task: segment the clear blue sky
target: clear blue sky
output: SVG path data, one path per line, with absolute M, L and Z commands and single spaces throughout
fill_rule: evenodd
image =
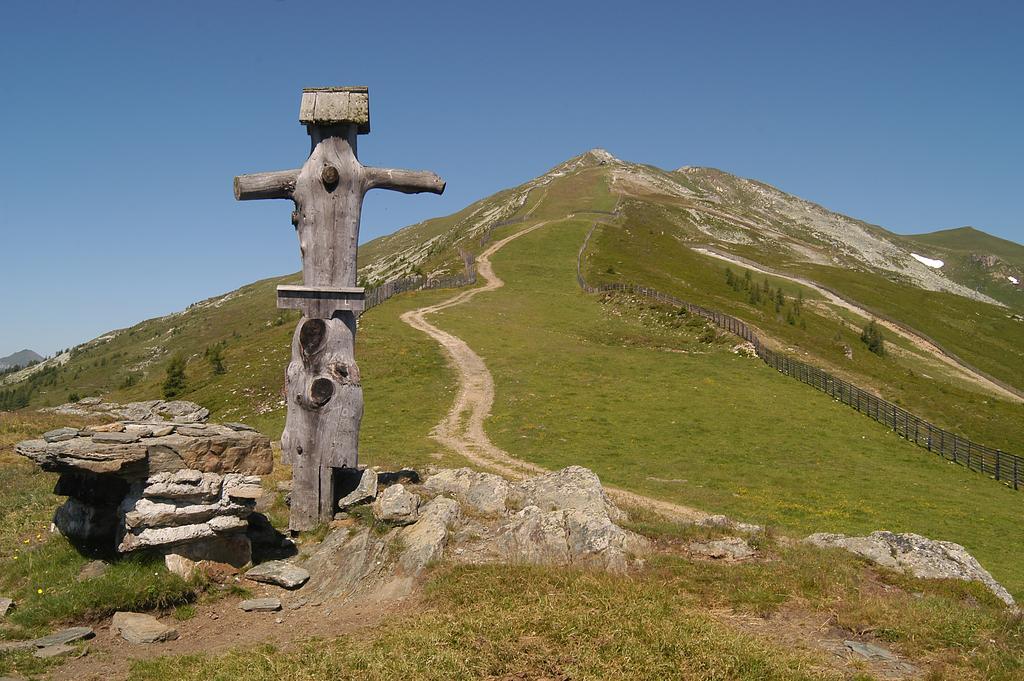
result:
M 969 225 L 1024 242 L 1020 200 L 1024 183 L 1024 12 L 1020 3 L 626 2 L 399 3 L 369 2 L 7 2 L 0 21 L 0 281 L 5 291 L 0 356 L 27 346 L 45 354 L 261 278 L 298 270 L 299 261 L 288 201 L 235 203 L 230 186 L 234 174 L 298 167 L 309 148 L 297 115 L 301 87 L 360 83 L 370 86 L 373 133 L 360 140 L 360 157 L 367 164 L 435 170 L 449 182 L 444 197 L 371 192 L 363 215 L 363 241 L 423 219 L 456 211 L 469 202 L 537 175 L 565 159 L 598 145 L 623 158 L 662 166 L 709 165 L 754 178 L 902 233 Z

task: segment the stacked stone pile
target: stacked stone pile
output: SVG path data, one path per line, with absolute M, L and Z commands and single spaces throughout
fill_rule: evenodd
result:
M 246 535 L 248 520 L 262 491 L 259 476 L 272 472 L 273 458 L 269 439 L 243 424 L 211 424 L 192 421 L 165 421 L 151 409 L 146 421 L 124 420 L 84 429 L 63 428 L 45 433 L 41 439 L 20 442 L 15 450 L 47 471 L 60 473 L 54 492 L 68 499 L 55 513 L 54 527 L 76 544 L 98 549 L 126 552 L 154 547 L 164 552 L 172 569 L 187 571 L 195 561 L 208 560 L 240 567 L 249 561 L 251 548 Z M 206 411 L 194 403 L 134 403 L 138 405 L 177 405 L 173 411 L 189 420 Z M 116 405 L 101 411 L 123 413 L 137 407 Z

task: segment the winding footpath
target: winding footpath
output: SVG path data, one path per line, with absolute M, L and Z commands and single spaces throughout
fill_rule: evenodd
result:
M 496 290 L 504 286 L 504 281 L 495 274 L 490 260 L 491 256 L 512 241 L 554 222 L 562 222 L 569 217 L 540 221 L 490 245 L 477 259 L 477 274 L 485 283 L 480 286 L 460 293 L 442 302 L 406 312 L 401 317 L 402 321 L 432 337 L 444 348 L 457 372 L 459 380 L 459 389 L 453 405 L 441 422 L 431 432 L 432 438 L 477 466 L 489 469 L 513 479 L 549 472 L 539 465 L 513 457 L 490 440 L 484 429 L 484 423 L 491 412 L 494 399 L 494 381 L 483 359 L 462 339 L 441 329 L 427 321 L 428 315 L 463 304 L 478 295 Z M 616 488 L 605 486 L 608 493 L 617 503 L 647 509 L 671 519 L 694 522 L 710 516 L 695 509 Z

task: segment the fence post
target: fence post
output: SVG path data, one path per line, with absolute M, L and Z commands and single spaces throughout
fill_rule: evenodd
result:
M 995 470 L 995 477 L 998 482 L 1001 478 L 1000 479 L 1001 472 L 1001 451 L 997 449 L 996 451 Z
M 1019 457 L 1014 457 L 1013 464 L 1013 486 L 1014 490 L 1018 490 L 1018 469 Z

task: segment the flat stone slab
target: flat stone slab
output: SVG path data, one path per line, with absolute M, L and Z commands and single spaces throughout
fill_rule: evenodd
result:
M 77 652 L 75 648 L 64 644 L 59 644 L 37 649 L 33 654 L 33 657 L 41 659 L 49 659 L 63 656 Z
M 65 441 L 76 437 L 80 434 L 78 429 L 65 427 L 49 431 L 43 434 L 43 439 L 49 443 Z
M 154 424 L 152 429 L 134 432 L 78 432 L 76 436 L 51 442 L 44 438 L 22 441 L 16 445 L 16 452 L 47 471 L 64 473 L 115 474 L 128 479 L 139 479 L 161 472 L 171 472 L 183 469 L 192 469 L 207 473 L 261 475 L 270 473 L 273 469 L 273 456 L 269 439 L 254 430 L 236 430 L 224 425 L 208 424 L 203 427 Z M 140 437 L 146 431 L 151 437 Z
M 35 640 L 32 643 L 38 648 L 44 648 L 52 646 L 63 645 L 79 640 L 91 638 L 95 635 L 94 629 L 87 627 L 74 627 L 65 629 Z
M 99 444 L 128 444 L 138 442 L 140 438 L 138 434 L 127 432 L 107 432 L 103 433 L 98 433 L 92 436 L 92 442 Z
M 844 646 L 852 652 L 866 659 L 876 659 L 890 661 L 896 661 L 897 657 L 890 651 L 882 647 L 869 643 L 861 642 L 850 640 L 844 640 Z
M 116 635 L 120 635 L 124 640 L 134 644 L 149 644 L 163 642 L 177 639 L 179 635 L 177 630 L 162 623 L 152 616 L 140 613 L 122 612 L 116 612 L 113 617 L 111 625 L 111 632 Z
M 258 598 L 256 599 L 251 599 L 240 602 L 238 607 L 244 611 L 249 612 L 275 612 L 282 609 L 282 605 L 280 600 L 276 598 Z
M 274 560 L 263 563 L 247 571 L 245 575 L 248 579 L 258 582 L 273 584 L 288 589 L 297 589 L 307 582 L 310 576 L 306 570 L 285 561 Z

